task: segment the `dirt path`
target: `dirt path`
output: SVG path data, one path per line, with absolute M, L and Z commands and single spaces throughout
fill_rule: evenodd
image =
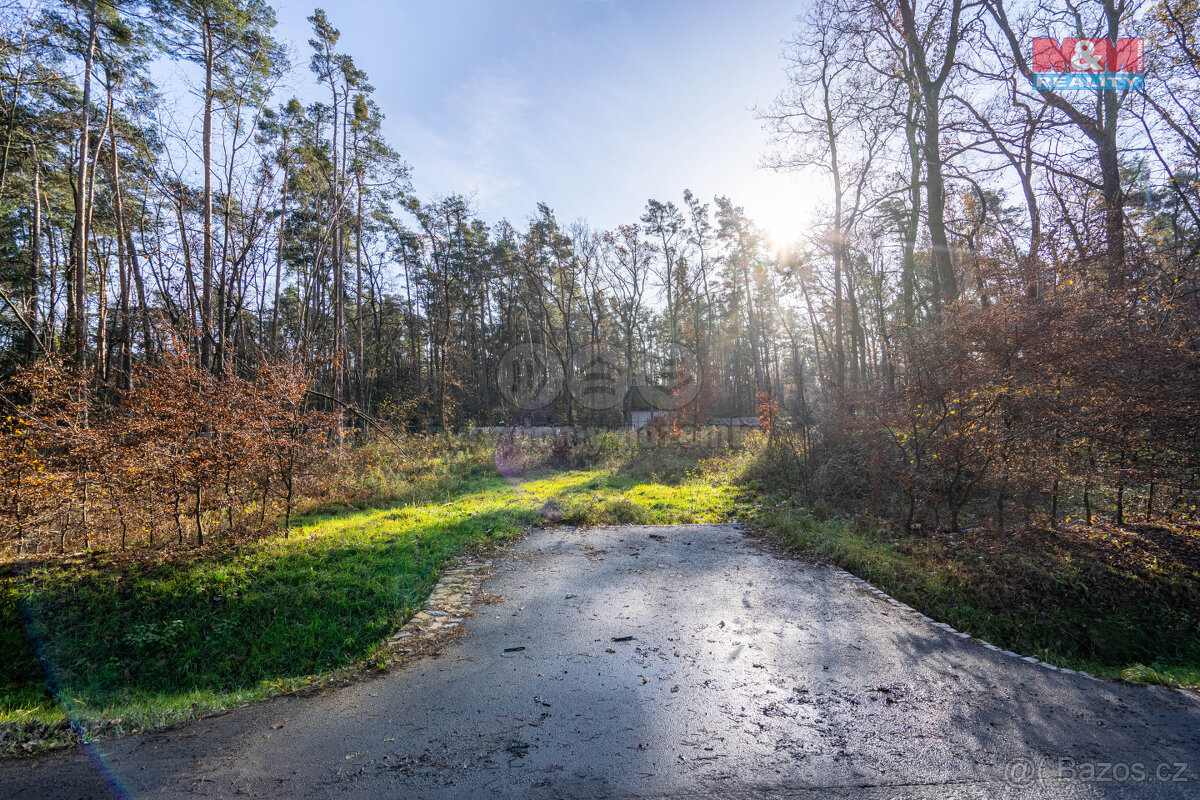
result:
M 942 630 L 870 594 L 839 571 L 777 559 L 751 542 L 733 525 L 542 530 L 499 557 L 484 590 L 506 599 L 476 606 L 465 637 L 444 652 L 386 676 L 314 697 L 281 699 L 166 731 L 40 757 L 0 762 L 0 798 L 189 797 L 537 798 L 668 797 L 1056 798 L 1200 796 L 1200 701 L 1178 691 L 1097 681 L 1014 660 Z

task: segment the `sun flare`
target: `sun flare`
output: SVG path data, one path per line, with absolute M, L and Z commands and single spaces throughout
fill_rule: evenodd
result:
M 747 211 L 764 233 L 769 249 L 775 252 L 787 249 L 808 232 L 811 222 L 811 213 L 815 199 L 811 184 L 796 174 L 761 173 L 747 206 Z

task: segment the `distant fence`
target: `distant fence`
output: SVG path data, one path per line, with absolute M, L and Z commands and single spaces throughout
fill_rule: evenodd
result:
M 715 417 L 710 420 L 709 424 L 714 426 L 725 427 L 758 428 L 762 424 L 759 416 L 742 416 L 740 417 Z
M 627 442 L 677 441 L 671 437 L 656 436 L 654 430 L 648 427 L 636 428 L 627 427 L 618 429 L 544 426 L 485 426 L 468 429 L 465 433 L 473 436 L 511 435 L 518 439 L 528 441 L 556 438 L 560 436 L 577 436 L 584 440 L 607 435 L 616 436 Z M 677 440 L 708 445 L 736 447 L 740 444 L 750 426 L 744 425 L 709 425 L 696 428 L 685 428 Z
M 469 431 L 478 434 L 504 434 L 512 431 L 519 435 L 538 437 L 554 436 L 577 433 L 581 435 L 597 435 L 607 433 L 623 435 L 627 434 L 631 435 L 638 431 L 645 431 L 646 425 L 625 426 L 620 428 L 590 428 L 563 426 L 517 426 L 487 426 L 470 428 Z M 760 419 L 756 416 L 746 416 L 742 417 L 714 417 L 697 429 L 701 431 L 714 428 L 732 428 L 755 429 L 760 427 Z M 690 434 L 693 429 L 685 426 L 685 433 Z

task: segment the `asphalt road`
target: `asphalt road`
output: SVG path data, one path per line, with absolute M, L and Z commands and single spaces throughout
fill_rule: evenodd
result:
M 861 589 L 841 571 L 774 557 L 731 525 L 539 530 L 497 558 L 485 591 L 505 596 L 503 603 L 477 605 L 464 637 L 440 655 L 350 687 L 305 698 L 283 698 L 165 731 L 32 758 L 0 761 L 0 798 L 194 797 L 535 798 L 676 797 L 767 798 L 1200 798 L 1200 701 L 1182 692 L 1086 679 L 1016 660 L 939 629 Z

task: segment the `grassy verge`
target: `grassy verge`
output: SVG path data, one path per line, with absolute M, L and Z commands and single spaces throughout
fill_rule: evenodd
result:
M 839 565 L 933 618 L 1002 647 L 1061 666 L 1127 680 L 1200 688 L 1200 531 L 1158 525 L 1120 528 L 1065 526 L 1055 530 L 1034 528 L 1000 535 L 987 529 L 905 536 L 879 521 L 838 517 L 806 507 L 788 492 L 751 481 L 742 488 L 745 508 L 738 516 L 764 535 L 792 550 Z
M 367 461 L 374 499 L 361 507 L 317 510 L 299 519 L 287 537 L 281 533 L 236 547 L 150 556 L 91 553 L 74 560 L 24 564 L 0 578 L 0 752 L 29 751 L 71 740 L 71 726 L 86 736 L 119 734 L 165 725 L 311 685 L 349 664 L 370 663 L 387 636 L 419 609 L 444 565 L 458 553 L 512 538 L 529 526 L 558 522 L 574 524 L 699 522 L 725 519 L 734 506 L 726 462 L 702 461 L 703 451 L 677 446 L 626 458 L 612 458 L 594 468 L 563 471 L 536 469 L 519 477 L 502 477 L 485 447 L 449 455 L 427 454 L 424 461 L 399 467 L 379 457 Z

